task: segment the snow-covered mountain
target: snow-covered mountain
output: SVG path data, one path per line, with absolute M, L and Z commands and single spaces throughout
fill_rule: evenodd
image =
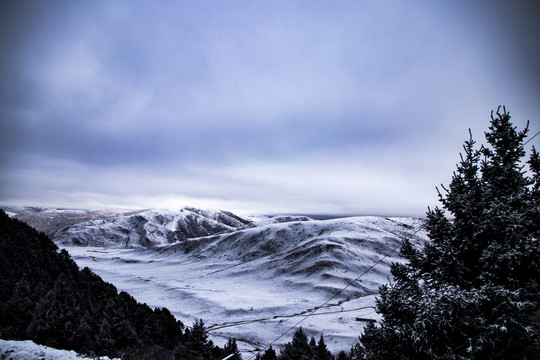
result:
M 333 293 L 337 289 L 350 283 L 383 255 L 390 254 L 389 258 L 397 262 L 398 251 L 391 252 L 400 245 L 402 238 L 407 237 L 416 231 L 421 224 L 421 219 L 405 218 L 356 217 L 320 221 L 307 218 L 287 217 L 289 221 L 283 221 L 284 217 L 278 217 L 252 223 L 250 227 L 227 233 L 210 236 L 189 239 L 158 249 L 162 253 L 178 253 L 187 258 L 193 258 L 199 261 L 227 262 L 235 265 L 228 270 L 232 275 L 248 272 L 258 274 L 259 278 L 276 281 L 281 278 L 298 286 L 307 281 L 308 287 L 314 286 L 318 289 Z M 379 268 L 371 272 L 369 280 L 363 279 L 347 289 L 355 297 L 376 293 L 380 284 L 387 281 L 388 272 L 386 266 L 382 272 Z
M 125 212 L 102 210 L 71 210 L 29 207 L 5 207 L 6 211 L 19 220 L 24 221 L 38 230 L 47 233 L 53 241 L 65 245 L 143 248 L 153 247 L 192 238 L 224 232 L 231 232 L 251 222 L 226 211 L 217 211 L 186 208 L 177 211 L 165 210 L 146 210 Z
M 9 215 L 17 219 L 27 223 L 39 231 L 46 233 L 47 235 L 51 235 L 56 231 L 80 223 L 92 220 L 98 220 L 115 218 L 137 214 L 143 210 L 129 211 L 99 210 L 63 209 L 41 207 L 19 206 L 2 206 L 1 208 Z
M 213 234 L 234 231 L 250 222 L 231 213 L 223 211 L 213 211 L 190 208 L 185 208 L 178 211 L 158 210 L 150 210 L 126 216 L 97 220 L 92 220 L 76 224 L 57 231 L 51 234 L 53 241 L 66 245 L 70 244 L 88 246 L 125 247 L 137 247 L 148 248 Z
M 419 218 L 356 217 L 325 220 L 316 220 L 300 216 L 255 217 L 243 218 L 228 212 L 186 208 L 181 211 L 151 210 L 78 222 L 51 233 L 52 239 L 69 251 L 80 267 L 88 266 L 105 280 L 130 293 L 139 301 L 158 307 L 166 307 L 179 319 L 188 325 L 198 318 L 204 319 L 215 342 L 221 345 L 230 337 L 237 338 L 240 349 L 246 354 L 271 342 L 294 325 L 302 326 L 309 335 L 323 335 L 331 351 L 349 348 L 357 339 L 368 319 L 378 320 L 373 308 L 379 286 L 389 281 L 390 263 L 401 261 L 398 247 L 404 237 L 421 246 L 427 236 L 421 228 L 423 220 Z M 290 334 L 276 341 L 274 348 L 290 340 Z

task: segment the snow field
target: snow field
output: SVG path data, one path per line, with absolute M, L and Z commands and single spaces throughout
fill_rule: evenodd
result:
M 223 346 L 229 337 L 236 337 L 239 348 L 248 359 L 255 349 L 262 349 L 277 339 L 273 346 L 276 350 L 291 339 L 294 325 L 302 326 L 307 333 L 318 338 L 322 333 L 330 351 L 348 350 L 357 340 L 367 322 L 356 318 L 378 320 L 373 308 L 378 287 L 388 282 L 390 262 L 401 261 L 396 250 L 403 236 L 409 236 L 415 232 L 420 224 L 420 219 L 398 218 L 359 217 L 341 219 L 282 222 L 265 219 L 232 232 L 190 239 L 152 249 L 103 247 L 84 247 L 64 246 L 81 267 L 87 266 L 107 281 L 152 307 L 166 307 L 188 327 L 198 318 L 204 319 L 212 341 Z M 425 237 L 421 230 L 414 238 L 421 243 Z M 323 304 L 327 305 L 310 314 Z M 276 339 L 290 329 L 289 333 Z

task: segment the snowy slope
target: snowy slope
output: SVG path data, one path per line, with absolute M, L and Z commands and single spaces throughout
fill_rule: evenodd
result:
M 279 277 L 284 278 L 289 277 L 307 279 L 318 282 L 317 288 L 322 289 L 326 286 L 329 292 L 333 292 L 334 287 L 345 285 L 354 279 L 356 275 L 378 260 L 382 254 L 387 254 L 400 245 L 401 237 L 411 234 L 420 224 L 420 220 L 408 219 L 392 219 L 376 217 L 355 217 L 321 221 L 311 220 L 272 223 L 265 226 L 266 221 L 261 221 L 262 225 L 225 234 L 190 239 L 158 249 L 163 253 L 179 253 L 195 259 L 199 262 L 206 260 L 231 264 L 227 271 L 234 275 L 248 272 L 257 273 L 260 278 L 275 280 Z M 387 268 L 381 272 L 376 268 L 371 273 L 371 279 L 379 272 L 375 281 L 365 280 L 350 287 L 356 294 L 376 293 L 381 282 L 385 282 L 388 274 Z M 398 262 L 397 251 L 388 258 Z
M 96 235 L 103 246 L 73 246 L 72 242 L 62 243 L 61 237 L 55 239 L 69 251 L 80 266 L 87 266 L 108 281 L 133 295 L 137 300 L 153 306 L 166 307 L 179 319 L 189 326 L 198 318 L 203 318 L 210 330 L 211 339 L 223 345 L 228 337 L 236 337 L 244 354 L 265 346 L 296 324 L 303 326 L 307 333 L 317 336 L 323 333 L 331 351 L 348 349 L 357 339 L 366 322 L 355 319 L 377 319 L 373 307 L 378 287 L 388 282 L 390 262 L 400 261 L 398 247 L 402 238 L 412 236 L 413 243 L 421 244 L 427 236 L 420 228 L 422 220 L 413 218 L 356 217 L 327 220 L 314 220 L 303 217 L 251 218 L 251 223 L 237 219 L 226 226 L 223 220 L 214 220 L 219 213 L 184 210 L 185 215 L 164 211 L 150 211 L 136 214 L 145 218 L 146 236 L 152 239 L 153 247 L 125 247 L 117 241 L 106 241 L 105 236 L 110 236 L 112 229 L 118 229 L 120 224 L 133 233 L 125 221 L 130 217 L 123 217 L 117 221 L 93 222 L 72 227 L 88 239 Z M 168 242 L 164 228 L 170 231 L 188 214 L 205 223 L 218 224 L 224 230 L 207 236 L 178 238 L 173 244 Z M 274 348 L 290 340 L 291 333 L 276 341 Z
M 37 344 L 29 340 L 23 341 L 15 341 L 11 340 L 9 341 L 0 339 L 0 359 L 23 360 L 40 359 L 71 360 L 90 359 L 89 357 L 78 354 L 74 351 L 60 350 Z M 100 360 L 106 360 L 110 357 L 99 357 Z
M 50 236 L 53 241 L 67 245 L 119 247 L 153 247 L 189 238 L 209 235 L 224 232 L 232 231 L 249 224 L 252 220 L 239 217 L 227 211 L 205 210 L 188 207 L 176 211 L 166 210 L 145 210 L 127 211 L 60 209 L 37 207 L 25 207 L 3 206 L 2 208 L 11 216 L 28 224 Z
M 60 209 L 40 207 L 2 206 L 1 208 L 9 215 L 17 219 L 27 223 L 39 231 L 43 232 L 50 235 L 59 230 L 77 224 L 92 220 L 100 220 L 132 215 L 142 211 L 141 210 L 133 211 L 92 210 L 70 209 Z
M 81 222 L 54 232 L 50 234 L 53 241 L 66 245 L 121 247 L 137 247 L 148 248 L 175 242 L 191 238 L 232 231 L 249 223 L 249 221 L 236 216 L 230 212 L 204 210 L 189 208 L 185 208 L 177 211 L 163 210 L 149 210 L 133 214 Z

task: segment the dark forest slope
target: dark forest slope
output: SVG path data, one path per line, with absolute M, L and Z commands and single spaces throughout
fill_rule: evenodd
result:
M 65 250 L 61 251 L 46 235 L 17 220 L 9 218 L 6 213 L 0 210 L 0 339 L 31 339 L 37 343 L 63 349 L 69 349 L 88 354 L 119 356 L 126 358 L 173 358 L 173 351 L 177 358 L 212 358 L 221 356 L 221 350 L 207 342 L 206 338 L 184 328 L 183 324 L 175 319 L 167 309 L 152 309 L 146 305 L 137 303 L 128 293 L 120 292 L 112 285 L 104 281 L 87 268 L 80 270 Z

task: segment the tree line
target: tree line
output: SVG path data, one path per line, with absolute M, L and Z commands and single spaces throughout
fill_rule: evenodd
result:
M 87 268 L 80 270 L 65 250 L 60 250 L 46 235 L 15 219 L 10 218 L 5 212 L 0 210 L 0 338 L 7 339 L 32 340 L 36 343 L 60 349 L 67 349 L 90 355 L 117 357 L 128 359 L 161 358 L 192 359 L 222 359 L 229 349 L 216 346 L 207 337 L 203 321 L 199 319 L 191 329 L 178 320 L 165 308 L 151 308 L 145 304 L 140 304 L 127 292 L 120 292 L 111 284 L 106 282 Z

